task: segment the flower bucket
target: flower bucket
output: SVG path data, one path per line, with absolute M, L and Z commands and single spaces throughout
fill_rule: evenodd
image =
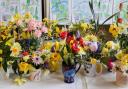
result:
M 41 69 L 37 69 L 35 70 L 31 73 L 30 74 L 29 79 L 33 81 L 40 81 L 41 79 L 42 72 Z
M 67 83 L 73 83 L 74 81 L 75 76 L 76 74 L 79 70 L 81 66 L 80 64 L 77 70 L 76 67 L 76 65 L 66 65 L 63 61 L 62 66 L 62 71 L 64 75 L 64 82 Z
M 86 71 L 86 76 L 93 77 L 97 75 L 100 75 L 102 72 L 102 64 L 99 62 L 98 62 L 95 64 L 91 64 L 90 62 L 86 62 L 84 65 L 85 73 Z
M 116 85 L 121 86 L 127 86 L 128 84 L 128 74 L 126 73 L 124 73 L 120 71 L 116 71 Z

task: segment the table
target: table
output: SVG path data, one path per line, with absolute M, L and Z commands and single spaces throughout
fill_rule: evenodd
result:
M 81 78 L 78 74 L 75 78 L 75 82 L 71 84 L 64 83 L 63 79 L 63 75 L 59 73 L 51 73 L 53 74 L 49 74 L 49 76 L 45 77 L 43 77 L 41 81 L 29 81 L 24 84 L 20 86 L 16 85 L 11 81 L 13 80 L 0 80 L 0 89 L 87 89 L 86 86 L 86 84 L 82 84 L 86 82 L 81 81 L 84 79 L 81 79 Z
M 99 76 L 93 77 L 87 77 L 86 79 L 88 86 L 87 85 L 88 89 L 128 89 L 128 86 L 124 87 L 120 87 L 116 85 L 114 81 L 115 81 L 115 73 L 112 73 L 108 72 L 106 73 L 105 73 Z

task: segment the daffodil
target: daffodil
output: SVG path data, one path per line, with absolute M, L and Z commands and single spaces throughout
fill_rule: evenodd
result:
M 118 35 L 118 33 L 119 35 L 122 29 L 119 27 L 114 23 L 115 24 L 111 24 L 109 30 L 110 33 L 115 37 L 119 36 Z
M 22 15 L 18 13 L 13 16 L 15 22 L 16 21 L 22 19 Z
M 52 53 L 51 56 L 51 60 L 56 61 L 60 61 L 61 59 L 61 57 L 59 53 Z
M 98 40 L 96 36 L 92 34 L 93 35 L 89 35 L 85 36 L 84 40 L 85 39 L 87 41 L 97 42 Z
M 108 48 L 104 47 L 102 50 L 102 54 L 108 54 L 109 50 Z
M 24 18 L 24 19 L 28 19 L 32 18 L 32 16 L 29 12 L 25 13 Z
M 86 23 L 81 23 L 80 27 L 84 30 L 88 29 L 88 24 Z
M 22 52 L 20 44 L 17 42 L 13 44 L 10 50 L 11 50 L 12 54 L 11 52 L 11 56 L 16 57 L 18 57 L 20 53 L 21 50 Z
M 106 44 L 107 48 L 112 49 L 114 48 L 114 42 L 112 41 L 108 41 Z
M 29 64 L 25 62 L 22 62 L 18 64 L 19 68 L 19 71 L 22 72 L 27 73 L 29 69 Z
M 55 43 L 55 50 L 58 51 L 60 46 L 59 42 L 57 40 Z
M 119 60 L 125 55 L 123 51 L 121 50 L 114 56 Z
M 98 61 L 94 58 L 90 58 L 91 60 L 90 64 L 91 63 L 92 64 L 96 64 L 97 62 Z
M 19 77 L 17 77 L 17 79 L 16 77 L 14 81 L 17 85 L 21 85 L 25 83 L 26 81 L 27 83 L 27 80 L 23 78 Z

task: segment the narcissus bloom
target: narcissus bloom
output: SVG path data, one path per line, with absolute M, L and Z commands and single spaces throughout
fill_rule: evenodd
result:
M 25 62 L 22 62 L 18 64 L 19 68 L 19 71 L 22 72 L 27 73 L 29 69 L 29 64 Z
M 19 56 L 20 52 L 21 50 L 22 52 L 20 44 L 17 42 L 15 43 L 14 43 L 10 50 L 12 51 L 12 52 L 10 56 L 16 57 Z

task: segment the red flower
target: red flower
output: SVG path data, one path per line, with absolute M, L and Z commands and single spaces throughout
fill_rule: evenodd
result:
M 71 48 L 73 52 L 73 53 L 77 53 L 81 50 L 78 48 L 78 46 L 79 45 L 74 43 Z
M 68 36 L 66 40 L 67 44 L 69 44 L 71 40 L 74 40 L 74 37 L 72 36 Z
M 27 56 L 29 53 L 26 51 L 22 53 L 24 55 L 22 56 Z
M 65 39 L 67 36 L 68 32 L 66 31 L 60 33 L 60 37 L 61 39 Z
M 81 38 L 80 36 L 79 41 L 80 46 L 84 47 L 84 41 L 82 37 Z
M 118 23 L 122 23 L 123 21 L 123 19 L 122 18 L 118 18 L 117 21 Z

